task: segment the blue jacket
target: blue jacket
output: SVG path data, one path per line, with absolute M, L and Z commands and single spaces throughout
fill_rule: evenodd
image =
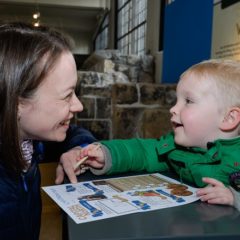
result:
M 0 240 L 15 240 L 19 239 L 28 240 L 35 240 L 39 239 L 40 226 L 41 220 L 41 208 L 40 179 L 40 174 L 38 164 L 46 159 L 50 161 L 58 160 L 62 153 L 76 146 L 88 144 L 96 140 L 91 133 L 84 129 L 76 126 L 71 126 L 68 131 L 65 141 L 60 143 L 50 142 L 34 142 L 34 152 L 31 166 L 27 173 L 23 173 L 18 179 L 12 179 L 4 168 L 0 163 Z

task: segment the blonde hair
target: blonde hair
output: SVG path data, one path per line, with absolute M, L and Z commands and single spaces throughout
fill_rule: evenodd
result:
M 235 60 L 225 59 L 213 59 L 207 60 L 194 65 L 188 69 L 181 75 L 180 79 L 189 74 L 193 74 L 198 76 L 200 81 L 202 79 L 207 79 L 213 82 L 216 87 L 217 97 L 222 104 L 223 102 L 223 107 L 240 107 L 240 62 Z

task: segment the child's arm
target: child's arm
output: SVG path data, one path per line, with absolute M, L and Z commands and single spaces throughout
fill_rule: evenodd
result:
M 94 152 L 95 145 L 90 145 L 83 149 L 81 153 L 81 158 L 88 156 L 88 158 L 85 163 L 95 175 L 108 174 L 123 173 L 132 171 L 136 172 L 145 171 L 149 172 L 164 171 L 168 169 L 166 162 L 164 161 L 166 157 L 160 157 L 158 154 L 157 146 L 165 144 L 157 139 L 145 139 L 138 138 L 134 139 L 123 139 L 105 140 L 95 144 L 101 144 L 101 148 Z
M 234 198 L 233 194 L 229 188 L 224 186 L 225 185 L 221 182 L 217 180 L 212 178 L 207 178 L 205 177 L 201 180 L 209 185 L 207 187 L 199 189 L 197 192 L 197 196 L 199 196 L 201 201 L 206 202 L 212 204 L 223 204 L 233 206 L 234 204 Z

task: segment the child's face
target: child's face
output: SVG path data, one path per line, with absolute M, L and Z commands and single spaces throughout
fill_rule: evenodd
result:
M 176 105 L 169 110 L 172 115 L 171 120 L 173 128 L 175 135 L 175 142 L 180 145 L 187 147 L 199 147 L 206 148 L 208 142 L 213 141 L 221 137 L 221 132 L 219 128 L 221 120 L 223 122 L 223 111 L 220 111 L 219 105 L 216 96 L 216 87 L 213 82 L 209 80 L 205 77 L 200 77 L 192 73 L 186 73 L 183 77 L 179 82 L 177 88 L 177 101 Z
M 53 69 L 49 73 L 37 90 L 33 97 L 31 99 L 27 99 L 20 100 L 19 108 L 20 122 L 20 134 L 23 139 L 28 138 L 32 139 L 56 141 L 63 141 L 66 136 L 66 132 L 69 127 L 70 121 L 72 119 L 75 112 L 79 112 L 83 110 L 83 106 L 76 96 L 74 91 L 77 81 L 77 74 L 75 62 L 71 53 L 63 53 Z

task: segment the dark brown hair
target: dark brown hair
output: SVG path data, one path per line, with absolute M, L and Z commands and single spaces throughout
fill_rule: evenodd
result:
M 0 25 L 0 143 L 0 152 L 1 154 L 0 161 L 9 172 L 15 175 L 19 175 L 26 165 L 21 152 L 20 140 L 18 124 L 18 106 L 20 98 L 30 98 L 33 94 L 57 61 L 61 54 L 66 51 L 70 51 L 70 45 L 68 40 L 59 32 L 47 27 L 41 26 L 36 28 L 29 24 L 17 22 L 19 23 L 9 23 Z

